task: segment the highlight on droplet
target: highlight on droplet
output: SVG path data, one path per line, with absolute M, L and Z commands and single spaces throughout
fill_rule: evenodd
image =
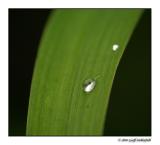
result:
M 112 47 L 113 52 L 114 51 L 118 51 L 116 50 L 120 47 L 119 46 L 118 44 L 114 44 Z
M 91 79 L 88 79 L 87 81 L 86 79 L 83 85 L 84 92 L 88 93 L 92 91 L 95 87 L 96 83 L 96 81 Z

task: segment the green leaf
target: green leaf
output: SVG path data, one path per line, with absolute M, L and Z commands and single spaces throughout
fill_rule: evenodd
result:
M 134 29 L 143 11 L 142 9 L 58 9 L 55 13 L 51 14 L 43 35 L 40 45 L 32 82 L 27 123 L 27 135 L 102 135 L 103 131 L 109 98 L 114 77 L 119 62 Z M 87 94 L 84 90 L 84 82 L 88 79 L 95 80 L 96 84 L 92 91 Z M 118 49 L 114 52 L 112 48 L 114 44 L 118 44 Z

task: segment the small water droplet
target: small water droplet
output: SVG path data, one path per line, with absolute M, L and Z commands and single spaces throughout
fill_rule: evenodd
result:
M 115 51 L 119 48 L 119 45 L 118 44 L 114 44 L 112 47 L 112 50 Z
M 84 88 L 84 92 L 89 93 L 95 88 L 96 82 L 96 81 L 92 79 L 89 79 L 85 80 L 83 87 Z

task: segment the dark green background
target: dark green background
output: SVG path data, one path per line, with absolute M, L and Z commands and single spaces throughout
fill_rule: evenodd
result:
M 135 30 L 127 47 L 120 63 L 117 70 L 112 89 L 110 99 L 106 120 L 104 131 L 104 135 L 111 136 L 151 136 L 151 9 L 146 9 Z M 42 32 L 49 14 L 50 14 L 51 10 L 47 9 L 9 9 L 9 136 L 25 136 L 27 114 L 29 97 L 30 87 L 34 64 L 38 46 Z

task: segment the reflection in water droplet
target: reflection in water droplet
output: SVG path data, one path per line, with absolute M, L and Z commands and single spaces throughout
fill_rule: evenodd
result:
M 96 81 L 91 79 L 87 79 L 89 80 L 85 80 L 83 87 L 84 88 L 84 92 L 88 93 L 92 91 L 95 87 L 96 83 Z
M 119 45 L 118 44 L 114 44 L 112 47 L 112 50 L 115 51 L 119 48 Z

